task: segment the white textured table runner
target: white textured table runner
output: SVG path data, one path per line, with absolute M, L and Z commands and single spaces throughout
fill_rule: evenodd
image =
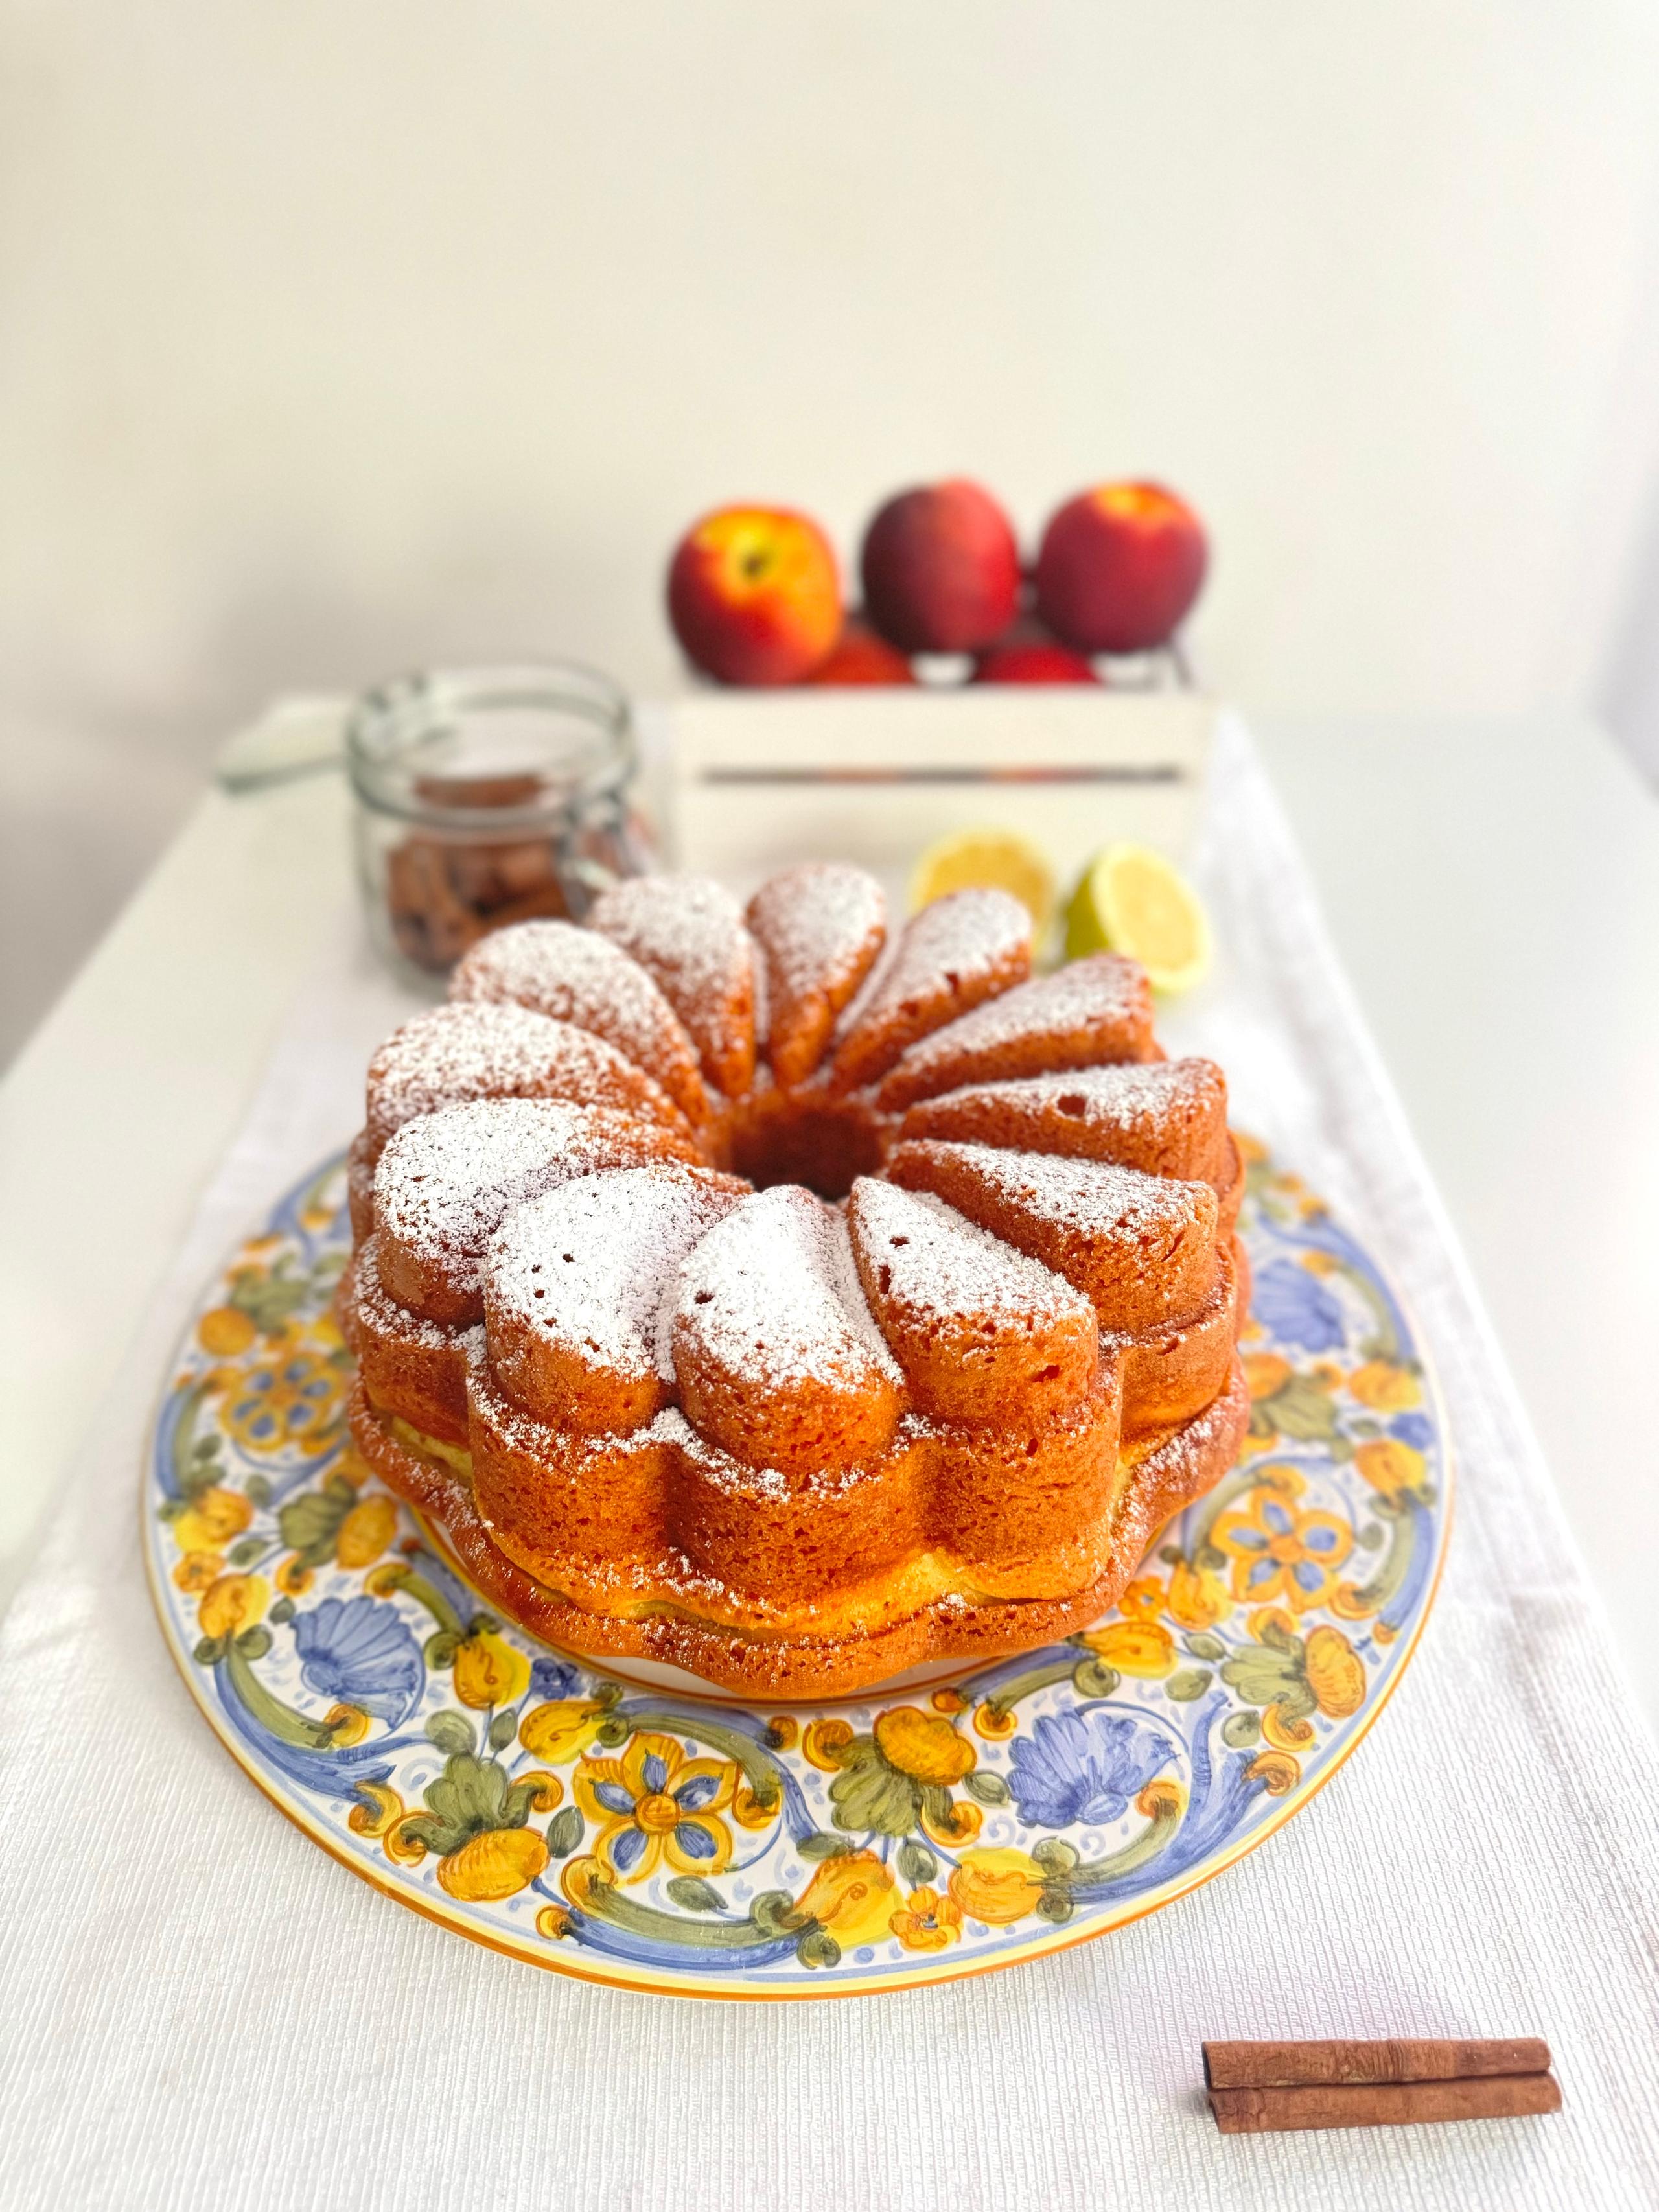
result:
M 0 1636 L 0 2205 L 305 2208 L 546 2203 L 557 2208 L 981 2208 L 1052 2212 L 1150 2198 L 1185 2208 L 1650 2206 L 1659 2200 L 1659 1759 L 1614 1672 L 1543 1469 L 1415 1152 L 1334 962 L 1282 819 L 1243 731 L 1228 726 L 1218 751 L 1200 873 L 1226 956 L 1215 988 L 1164 1029 L 1172 1045 L 1211 1050 L 1229 1069 L 1238 1122 L 1267 1138 L 1391 1267 L 1441 1375 L 1461 1475 L 1450 1561 L 1419 1655 L 1365 1743 L 1310 1806 L 1241 1864 L 1168 1911 L 1045 1961 L 954 1985 L 810 2006 L 690 2003 L 586 1985 L 478 1950 L 372 1892 L 294 1831 L 225 1758 L 174 1674 L 149 1607 L 136 1532 L 141 1451 L 173 1343 L 200 1280 L 291 1179 L 351 1132 L 367 1053 L 401 1010 L 342 930 L 340 956 L 304 1000 L 140 1344 L 112 1389 L 52 1534 Z M 1566 2097 L 1553 2119 L 1297 2136 L 1219 2138 L 1199 2094 L 1206 2036 L 1544 2034 Z

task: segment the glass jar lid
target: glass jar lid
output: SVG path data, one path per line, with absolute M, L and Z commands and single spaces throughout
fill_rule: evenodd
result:
M 362 696 L 347 723 L 346 751 L 351 781 L 361 802 L 374 810 L 436 829 L 535 827 L 620 790 L 635 765 L 635 744 L 628 699 L 620 688 L 599 672 L 573 663 L 550 662 L 424 672 L 390 681 Z

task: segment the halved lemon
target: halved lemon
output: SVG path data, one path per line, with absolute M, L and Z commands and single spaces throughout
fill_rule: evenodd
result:
M 1055 911 L 1055 887 L 1052 871 L 1043 854 L 1028 841 L 1011 832 L 986 828 L 955 833 L 927 848 L 915 866 L 910 885 L 910 906 L 913 912 L 950 893 L 970 888 L 994 888 L 1006 890 L 1024 903 L 1032 915 L 1035 934 L 1040 943 Z
M 1207 915 L 1196 893 L 1174 865 L 1154 849 L 1123 841 L 1109 846 L 1088 866 L 1069 903 L 1066 917 L 1066 958 L 1074 958 L 1108 948 L 1139 960 L 1156 990 L 1170 995 L 1189 989 L 1204 978 L 1212 963 L 1212 937 Z

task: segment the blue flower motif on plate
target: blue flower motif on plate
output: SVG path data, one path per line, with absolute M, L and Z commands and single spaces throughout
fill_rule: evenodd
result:
M 532 1661 L 531 1692 L 537 1700 L 557 1700 L 569 1698 L 577 1693 L 580 1679 L 579 1669 L 571 1663 L 544 1652 Z
M 1251 1310 L 1258 1321 L 1283 1344 L 1313 1352 L 1332 1352 L 1344 1342 L 1345 1325 L 1341 1306 L 1312 1274 L 1297 1262 L 1280 1259 L 1266 1267 L 1254 1282 Z
M 347 1600 L 330 1598 L 293 1620 L 293 1632 L 304 1686 L 320 1697 L 352 1704 L 397 1727 L 419 1700 L 425 1677 L 420 1647 L 408 1626 L 389 1606 L 366 1595 Z
M 1130 1717 L 1102 1711 L 1069 1711 L 1037 1718 L 1031 1736 L 1012 1745 L 1008 1781 L 1022 1820 L 1030 1827 L 1060 1829 L 1076 1825 L 1104 1826 L 1121 1819 L 1133 1796 L 1177 1755 L 1175 1745 L 1158 1729 Z
M 340 1161 L 301 1184 L 209 1288 L 157 1423 L 146 1517 L 151 1579 L 173 1651 L 220 1737 L 309 1834 L 390 1893 L 495 1948 L 596 1979 L 711 1995 L 797 1996 L 936 1979 L 1030 1956 L 1169 1901 L 1287 1819 L 1352 1746 L 1409 1657 L 1443 1555 L 1445 1456 L 1431 1383 L 1407 1317 L 1376 1266 L 1306 1188 L 1243 1140 L 1249 1179 L 1238 1224 L 1255 1269 L 1252 1319 L 1241 1347 L 1254 1402 L 1239 1463 L 1159 1531 L 1115 1620 L 952 1678 L 806 1711 L 677 1693 L 552 1651 L 477 1607 L 463 1569 L 412 1513 L 368 1486 L 343 1418 L 350 1364 L 329 1309 L 350 1244 Z M 316 1529 L 351 1541 L 296 1546 L 291 1507 L 307 1498 Z M 277 1354 L 259 1330 L 274 1313 L 283 1330 Z M 254 1387 L 269 1371 L 295 1404 Z
M 1398 1440 L 1420 1452 L 1425 1452 L 1431 1449 L 1435 1440 L 1435 1431 L 1432 1423 L 1420 1412 L 1401 1413 L 1389 1423 L 1389 1433 Z

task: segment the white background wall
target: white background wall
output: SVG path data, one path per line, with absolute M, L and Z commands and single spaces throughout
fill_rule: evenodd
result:
M 998 487 L 1029 529 L 1058 495 L 1109 472 L 1165 475 L 1209 517 L 1218 555 L 1195 643 L 1214 683 L 1256 709 L 1494 714 L 1590 696 L 1620 611 L 1659 421 L 1654 267 L 1659 12 L 1639 0 L 287 0 L 277 9 L 199 0 L 0 0 L 0 916 L 14 981 L 0 1016 L 15 1035 L 46 987 L 16 957 L 26 939 L 59 964 L 177 814 L 212 738 L 274 689 L 350 684 L 431 657 L 567 649 L 651 688 L 675 672 L 658 595 L 665 549 L 702 506 L 738 495 L 799 501 L 850 544 L 872 501 L 908 479 L 965 469 Z

